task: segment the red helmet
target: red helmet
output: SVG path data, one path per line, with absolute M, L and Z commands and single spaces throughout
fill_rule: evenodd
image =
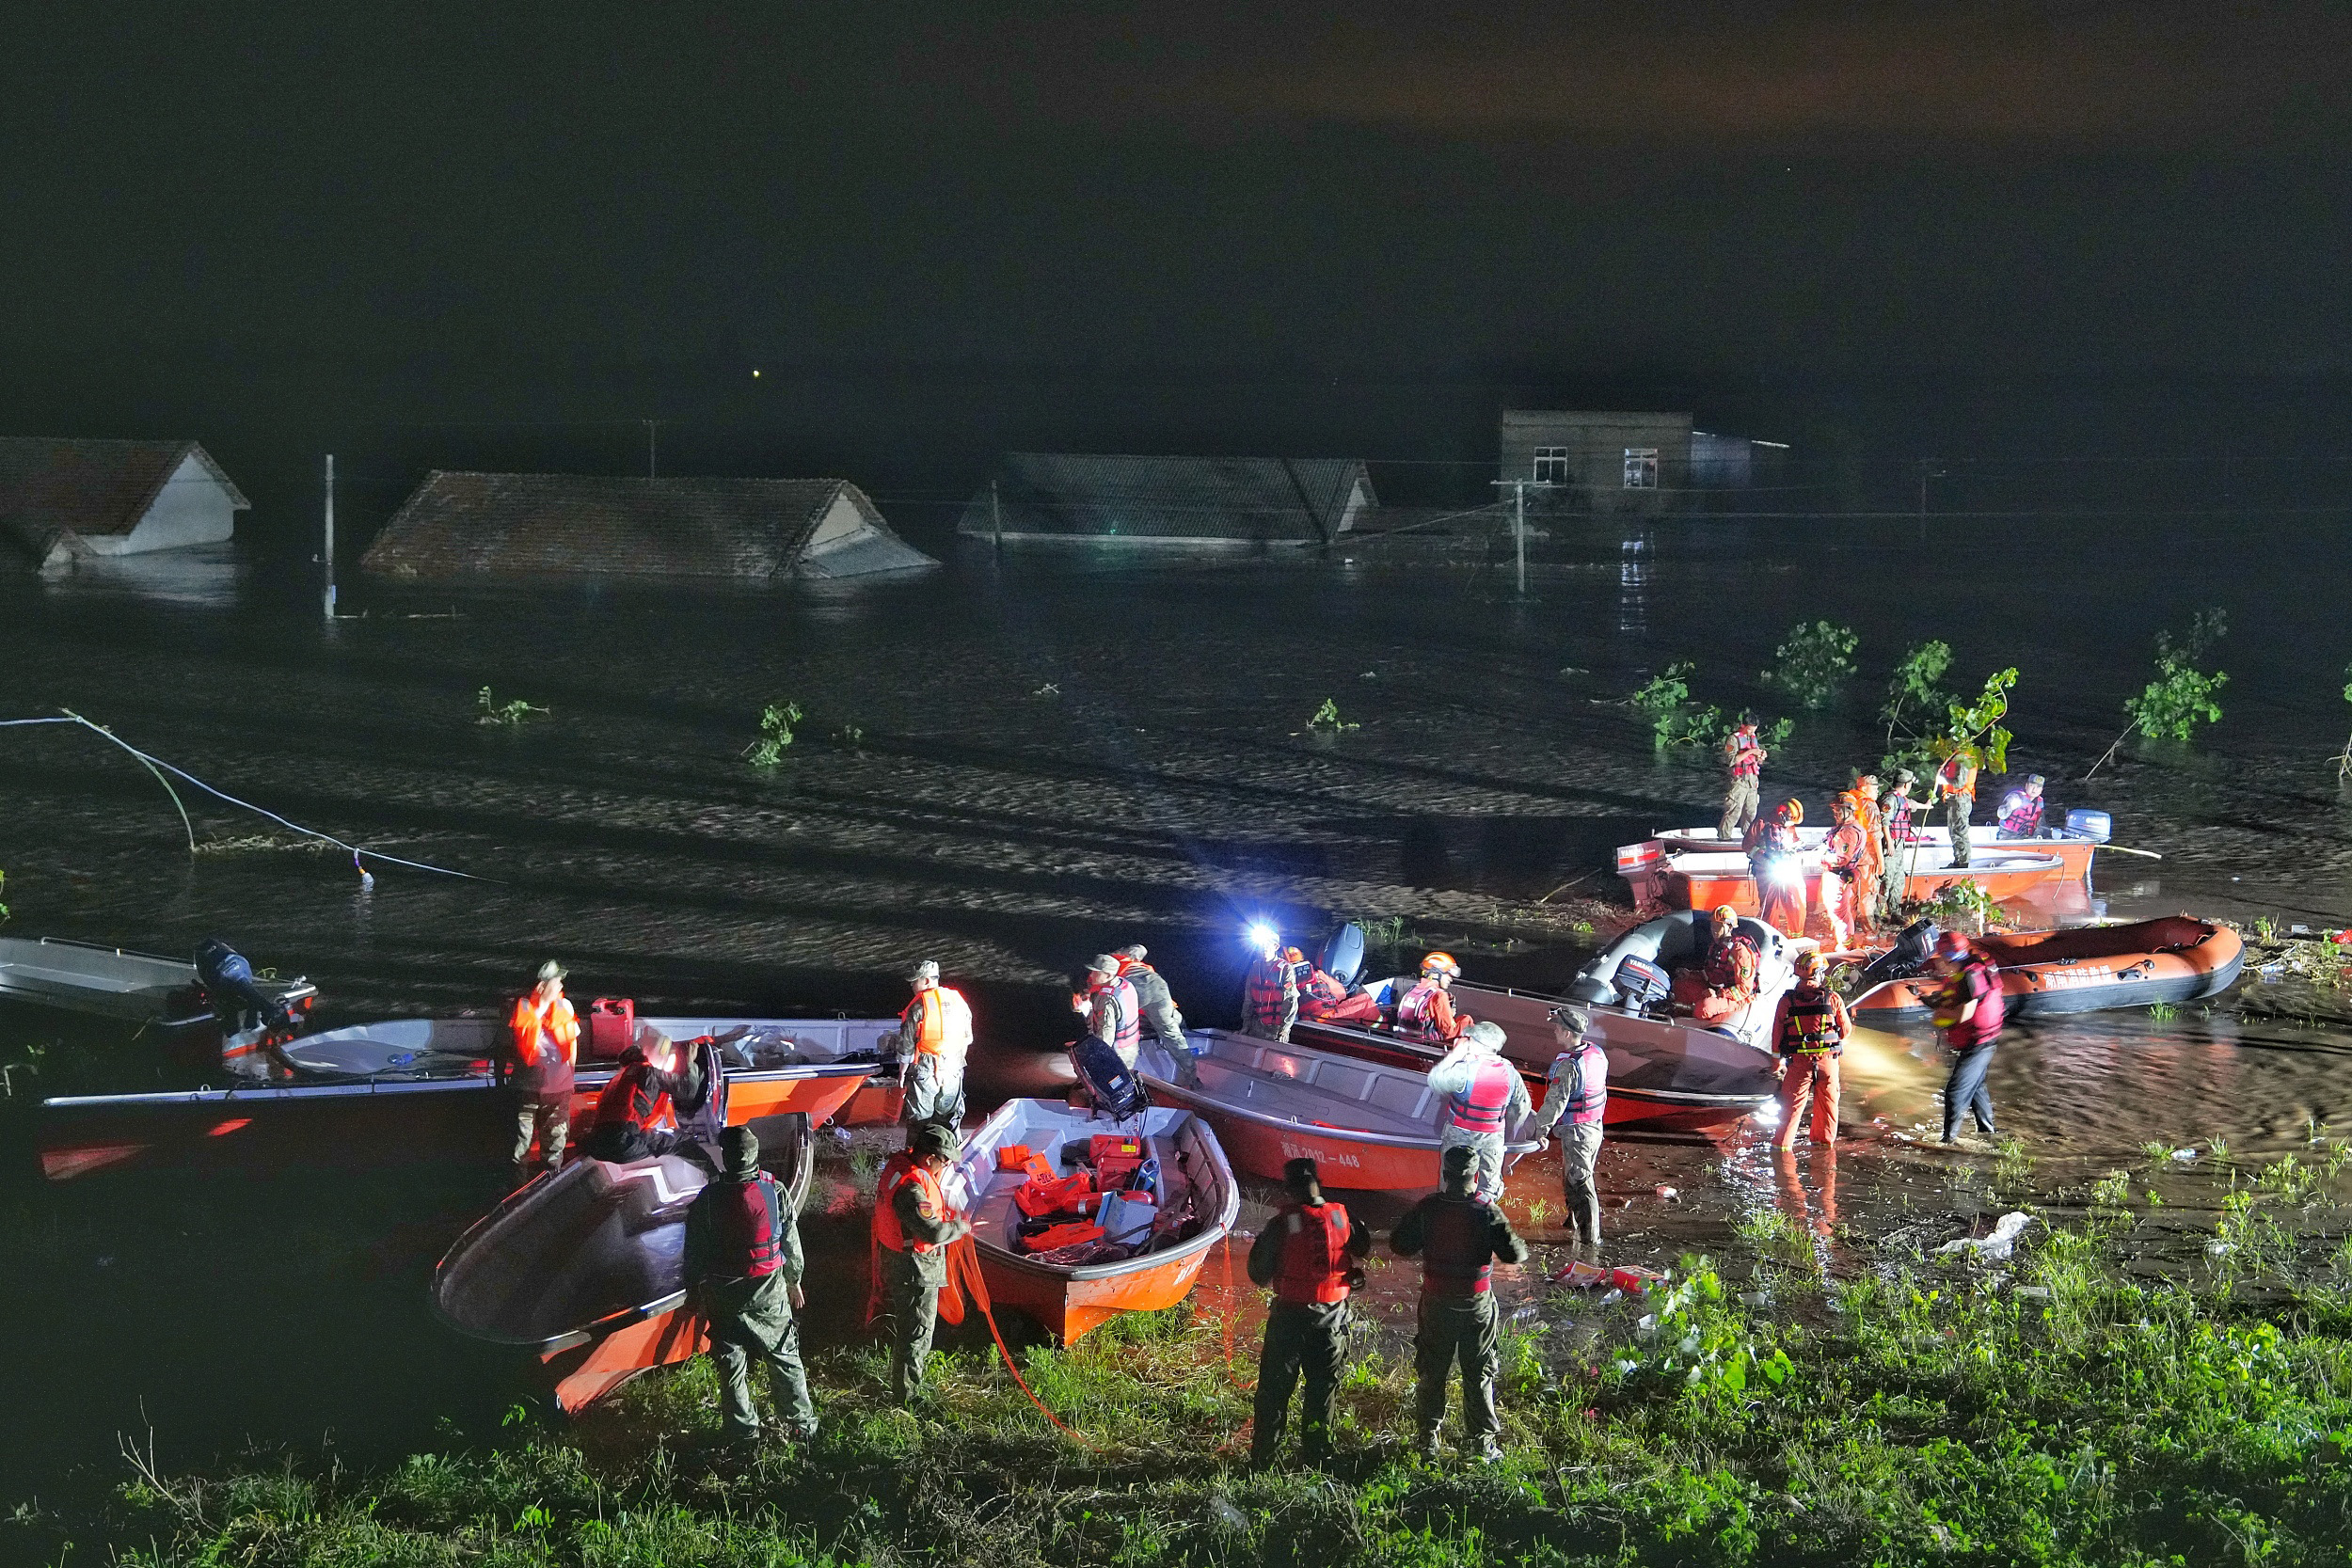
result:
M 1936 951 L 1941 957 L 1955 958 L 1967 954 L 1971 949 L 1971 944 L 1966 935 L 1955 930 L 1944 930 L 1939 935 L 1936 945 Z

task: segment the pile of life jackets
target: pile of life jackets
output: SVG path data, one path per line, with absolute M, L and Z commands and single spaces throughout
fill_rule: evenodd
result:
M 1181 1218 L 1163 1213 L 1160 1164 L 1134 1135 L 1102 1134 L 1062 1148 L 1061 1164 L 1077 1167 L 1064 1176 L 1042 1155 L 1021 1144 L 997 1149 L 998 1168 L 1026 1173 L 1011 1197 L 1018 1215 L 1009 1241 L 1014 1250 L 1032 1256 L 1052 1255 L 1055 1263 L 1076 1264 L 1117 1260 L 1146 1251 Z

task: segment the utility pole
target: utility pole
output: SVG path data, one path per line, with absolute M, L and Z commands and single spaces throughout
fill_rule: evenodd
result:
M 1518 592 L 1523 595 L 1526 591 L 1525 539 L 1526 535 L 1525 497 L 1528 489 L 1545 490 L 1554 487 L 1551 482 L 1525 479 L 1493 481 L 1497 488 L 1508 487 L 1512 490 L 1514 510 L 1513 517 Z
M 658 427 L 662 421 L 652 418 L 640 420 L 646 428 L 648 446 L 648 479 L 658 478 Z
M 1923 456 L 1919 461 L 1918 534 L 1921 543 L 1926 542 L 1929 485 L 1931 470 L 1931 460 Z
M 325 583 L 323 596 L 324 618 L 330 623 L 336 616 L 337 593 L 334 566 L 335 536 L 335 474 L 333 454 L 325 455 L 324 471 L 324 547 Z
M 1001 552 L 1002 537 L 1002 526 L 999 489 L 999 482 L 993 478 L 990 483 L 990 496 L 993 547 Z

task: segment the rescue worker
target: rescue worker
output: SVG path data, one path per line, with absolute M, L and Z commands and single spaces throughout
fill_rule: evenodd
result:
M 1891 785 L 1880 798 L 1884 845 L 1884 876 L 1880 903 L 1881 919 L 1891 925 L 1899 921 L 1907 895 L 1912 847 L 1918 838 L 1913 816 L 1924 803 L 1910 795 L 1916 776 L 1908 769 L 1899 769 L 1893 774 Z
M 1312 1022 L 1330 1022 L 1370 1028 L 1381 1022 L 1381 1011 L 1377 999 L 1369 990 L 1351 993 L 1346 984 L 1316 966 L 1310 964 L 1306 978 L 1299 983 L 1299 1018 Z
M 511 1156 L 518 1184 L 530 1178 L 530 1157 L 535 1137 L 542 1168 L 551 1173 L 560 1168 L 568 1133 L 579 1025 L 574 1009 L 564 994 L 564 967 L 552 959 L 541 964 L 533 990 L 516 1002 L 509 1020 L 509 1083 L 517 1094 L 516 1132 Z
M 1508 1039 L 1501 1025 L 1488 1022 L 1470 1022 L 1454 1049 L 1431 1070 L 1428 1082 L 1441 1100 L 1436 1122 L 1441 1148 L 1469 1147 L 1476 1157 L 1477 1192 L 1491 1201 L 1500 1201 L 1503 1194 L 1503 1163 L 1508 1129 L 1531 1115 L 1533 1108 L 1519 1070 L 1500 1054 Z
M 2000 836 L 2007 838 L 2033 838 L 2041 835 L 2045 806 L 2042 797 L 2044 783 L 2042 775 L 2029 773 L 2022 787 L 2006 792 L 2000 804 L 1998 823 Z
M 1934 783 L 1935 797 L 1943 802 L 1951 847 L 1949 863 L 1956 868 L 1966 868 L 1970 863 L 1970 822 L 1979 767 L 1974 749 L 1964 745 L 1956 749 L 1940 766 Z
M 1820 952 L 1808 950 L 1798 955 L 1795 985 L 1781 998 L 1776 1010 L 1772 1037 L 1781 1060 L 1781 1122 L 1773 1146 L 1784 1150 L 1791 1148 L 1808 1103 L 1811 1107 L 1811 1137 L 1816 1146 L 1832 1146 L 1837 1138 L 1842 1047 L 1852 1027 L 1847 1006 L 1825 985 L 1826 961 Z
M 1425 1460 L 1437 1461 L 1450 1377 L 1458 1364 L 1462 1385 L 1464 1449 L 1490 1463 L 1502 1458 L 1494 1386 L 1500 1362 L 1500 1317 L 1490 1285 L 1492 1263 L 1524 1264 L 1530 1252 L 1501 1209 L 1473 1192 L 1474 1155 L 1458 1145 L 1441 1156 L 1441 1190 L 1425 1197 L 1397 1222 L 1391 1234 L 1391 1249 L 1400 1257 L 1424 1259 L 1415 1339 L 1417 1449 Z
M 1086 1016 L 1088 1033 L 1110 1045 L 1129 1070 L 1136 1068 L 1141 1039 L 1140 1007 L 1135 987 L 1120 976 L 1120 960 L 1110 955 L 1097 955 L 1090 962 L 1086 977 L 1087 990 L 1077 1000 L 1077 1009 Z
M 1853 917 L 1856 929 L 1866 931 L 1877 928 L 1885 872 L 1885 835 L 1879 804 L 1880 787 L 1876 776 L 1864 773 L 1845 795 L 1852 803 L 1855 819 L 1863 833 L 1864 856 L 1860 876 L 1849 885 L 1854 905 Z
M 1741 838 L 1759 814 L 1760 768 L 1769 754 L 1757 737 L 1756 721 L 1743 718 L 1723 743 L 1723 752 L 1729 776 L 1724 810 L 1718 828 L 1718 839 L 1730 841 Z
M 1445 952 L 1431 952 L 1422 958 L 1417 982 L 1397 1000 L 1392 1028 L 1398 1035 L 1426 1042 L 1440 1043 L 1457 1040 L 1472 1021 L 1457 1011 L 1449 986 L 1463 974 L 1459 963 Z
M 911 1128 L 909 1148 L 885 1161 L 878 1179 L 872 1223 L 873 1285 L 867 1322 L 887 1315 L 892 1354 L 890 1375 L 893 1397 L 904 1406 L 920 1394 L 937 1322 L 939 1291 L 948 1283 L 946 1248 L 971 1232 L 968 1218 L 950 1208 L 940 1181 L 960 1147 L 957 1132 L 935 1120 Z
M 1986 1077 L 2005 1018 L 2005 997 L 1996 967 L 1960 932 L 1945 931 L 1938 939 L 1933 968 L 1947 982 L 1933 1002 L 1933 1022 L 1956 1057 L 1946 1089 L 1942 1143 L 1956 1144 L 1963 1118 L 1972 1113 L 1984 1138 L 1997 1136 Z
M 1687 1008 L 1695 1021 L 1707 1025 L 1721 1022 L 1755 998 L 1760 958 L 1754 941 L 1741 930 L 1736 908 L 1727 904 L 1718 906 L 1711 915 L 1708 943 L 1699 967 L 1677 970 L 1672 980 L 1674 1001 Z
M 729 1442 L 751 1443 L 760 1435 L 761 1425 L 751 1393 L 751 1368 L 755 1357 L 769 1369 L 770 1386 L 787 1430 L 803 1443 L 814 1436 L 818 1425 L 801 1354 L 795 1312 L 803 1306 L 803 1257 L 792 1201 L 774 1180 L 759 1168 L 759 1141 L 748 1127 L 733 1126 L 720 1134 L 723 1174 L 705 1186 L 687 1208 L 684 1244 L 686 1278 L 696 1306 L 705 1314 L 721 1380 L 723 1430 Z
M 581 1145 L 583 1154 L 618 1164 L 669 1152 L 678 1143 L 675 1108 L 676 1101 L 696 1101 L 702 1089 L 699 1066 L 680 1070 L 676 1048 L 667 1037 L 649 1029 L 621 1053 L 617 1071 L 599 1095 L 591 1126 Z
M 1783 801 L 1769 821 L 1761 819 L 1751 828 L 1749 858 L 1762 920 L 1788 937 L 1804 936 L 1806 902 L 1798 830 L 1804 816 L 1801 803 L 1791 799 Z
M 1573 1245 L 1598 1245 L 1601 1237 L 1596 1172 L 1606 1116 L 1608 1062 L 1604 1047 L 1590 1036 L 1590 1016 L 1576 1008 L 1558 1007 L 1550 1013 L 1558 1053 L 1551 1067 L 1545 1100 L 1522 1136 L 1539 1142 L 1560 1126 L 1564 1200 Z
M 1143 1032 L 1173 1052 L 1187 1050 L 1184 1029 L 1184 1019 L 1163 976 L 1145 960 L 1148 949 L 1141 943 L 1134 943 L 1118 949 L 1114 955 L 1120 962 L 1120 977 L 1131 986 L 1137 1000 Z
M 1851 800 L 1843 794 L 1833 800 L 1834 827 L 1823 842 L 1820 902 L 1834 949 L 1843 950 L 1850 945 L 1855 929 L 1861 923 L 1858 909 L 1858 895 L 1867 865 L 1867 843 Z
M 1261 931 L 1259 953 L 1245 979 L 1242 1010 L 1242 1033 L 1286 1044 L 1299 1011 L 1299 999 L 1295 970 L 1283 958 L 1278 935 Z
M 960 990 L 941 985 L 937 961 L 925 959 L 907 975 L 914 996 L 901 1014 L 898 1046 L 903 1092 L 901 1119 L 910 1124 L 934 1120 L 960 1129 L 965 1111 L 964 1083 L 967 1062 L 974 1037 L 971 1009 Z
M 1271 1463 L 1279 1445 L 1294 1387 L 1305 1380 L 1300 1424 L 1303 1457 L 1310 1465 L 1321 1465 L 1330 1458 L 1329 1432 L 1350 1323 L 1349 1297 L 1364 1277 L 1359 1263 L 1371 1251 L 1372 1234 L 1340 1204 L 1324 1200 L 1314 1160 L 1295 1157 L 1283 1166 L 1289 1201 L 1277 1210 L 1252 1243 L 1246 1265 L 1251 1282 L 1273 1289 L 1275 1299 L 1268 1311 L 1253 1404 L 1252 1467 L 1263 1468 Z

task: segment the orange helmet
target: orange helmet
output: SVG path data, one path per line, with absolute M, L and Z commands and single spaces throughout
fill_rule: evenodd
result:
M 1735 907 L 1727 903 L 1716 907 L 1712 913 L 1712 922 L 1715 927 L 1720 927 L 1736 926 L 1739 918 L 1738 912 Z
M 1825 958 L 1818 949 L 1805 949 L 1796 956 L 1795 970 L 1800 978 L 1810 980 L 1819 979 L 1825 971 Z
M 1431 952 L 1425 956 L 1421 964 L 1421 974 L 1441 974 L 1451 978 L 1459 978 L 1463 970 L 1458 962 L 1449 954 L 1442 952 Z
M 1855 801 L 1851 794 L 1841 794 L 1833 799 L 1833 816 L 1840 818 L 1858 816 L 1858 809 Z
M 1780 821 L 1792 827 L 1803 823 L 1804 813 L 1801 802 L 1793 799 L 1784 800 L 1776 814 Z
M 1282 956 L 1285 961 L 1294 964 L 1304 962 L 1303 951 L 1295 946 L 1290 946 L 1283 949 Z

